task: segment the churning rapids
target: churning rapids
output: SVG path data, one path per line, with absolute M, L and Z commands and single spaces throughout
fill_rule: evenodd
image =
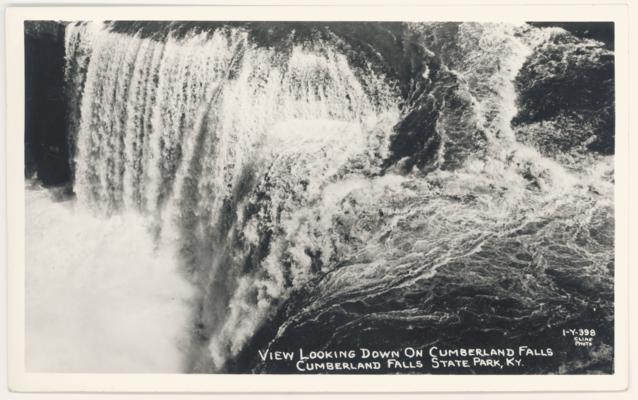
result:
M 589 76 L 613 69 L 613 51 L 597 40 L 578 37 L 558 27 L 474 23 L 354 24 L 228 24 L 84 22 L 66 25 L 66 77 L 73 198 L 57 203 L 47 197 L 51 189 L 27 189 L 27 215 L 28 249 L 28 309 L 40 330 L 50 307 L 63 307 L 70 337 L 101 350 L 95 370 L 177 370 L 185 372 L 294 372 L 293 364 L 261 362 L 256 350 L 273 349 L 345 350 L 360 348 L 554 346 L 557 356 L 533 362 L 513 373 L 611 373 L 613 357 L 614 186 L 613 175 L 613 84 Z M 564 328 L 589 328 L 599 332 L 593 348 L 577 348 L 559 333 Z M 32 276 L 37 272 L 59 286 L 47 297 L 47 282 Z M 608 93 L 587 86 L 592 80 L 612 87 Z M 125 359 L 106 360 L 125 349 Z M 548 107 L 557 92 L 565 97 Z M 64 292 L 77 293 L 76 305 Z M 43 271 L 50 261 L 60 268 Z M 102 334 L 82 340 L 94 330 Z

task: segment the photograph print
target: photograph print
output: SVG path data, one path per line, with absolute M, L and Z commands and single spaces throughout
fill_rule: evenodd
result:
M 59 373 L 310 374 L 570 375 L 614 373 L 614 168 L 615 131 L 614 22 L 333 22 L 28 20 L 24 23 L 26 260 L 25 271 L 25 356 L 27 372 Z

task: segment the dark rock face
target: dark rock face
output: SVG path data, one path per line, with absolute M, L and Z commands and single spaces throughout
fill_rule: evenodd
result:
M 64 37 L 64 24 L 52 21 L 25 21 L 25 177 L 36 176 L 43 185 L 61 185 L 71 182 L 71 173 L 67 130 L 66 105 L 64 90 L 64 72 L 65 60 Z
M 533 145 L 549 156 L 570 151 L 579 153 L 590 151 L 606 155 L 614 154 L 614 55 L 603 43 L 592 40 L 582 40 L 568 32 L 554 34 L 551 39 L 538 46 L 525 63 L 518 76 L 516 82 L 519 98 L 519 112 L 512 122 L 516 128 L 519 140 Z M 608 28 L 613 32 L 613 25 L 607 24 Z
M 410 67 L 410 72 L 399 76 L 402 87 L 409 89 L 401 91 L 404 99 L 402 120 L 393 128 L 395 132 L 390 143 L 391 156 L 386 160 L 386 167 L 398 166 L 403 173 L 415 170 L 426 172 L 438 168 L 451 170 L 459 166 L 469 154 L 482 154 L 485 143 L 485 133 L 476 124 L 474 116 L 471 96 L 463 87 L 463 77 L 456 71 L 457 63 L 462 62 L 465 51 L 459 48 L 459 23 L 446 22 L 429 24 L 415 28 L 406 33 L 406 42 L 410 43 L 412 57 L 418 57 L 418 62 L 402 61 Z

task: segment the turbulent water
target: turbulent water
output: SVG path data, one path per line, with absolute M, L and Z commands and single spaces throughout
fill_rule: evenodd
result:
M 193 28 L 178 24 L 162 25 L 154 31 L 131 23 L 70 23 L 66 29 L 66 72 L 76 203 L 79 208 L 106 219 L 132 214 L 144 219 L 156 250 L 174 249 L 175 263 L 196 290 L 185 355 L 186 372 L 294 372 L 294 364 L 261 362 L 257 349 L 328 349 L 416 347 L 554 346 L 560 355 L 533 363 L 513 373 L 549 373 L 611 372 L 613 356 L 613 128 L 600 122 L 605 117 L 575 105 L 533 114 L 539 84 L 573 82 L 613 61 L 613 53 L 600 42 L 574 37 L 563 29 L 501 24 L 395 24 L 369 31 L 370 42 L 362 44 L 357 28 L 323 27 L 307 33 L 292 25 L 279 34 L 240 24 Z M 593 349 L 575 348 L 560 333 L 562 328 L 596 328 L 598 335 Z M 396 58 L 387 56 L 395 44 L 374 44 L 376 38 L 410 39 Z M 611 134 L 611 150 L 593 146 Z M 473 369 L 456 372 L 490 372 Z

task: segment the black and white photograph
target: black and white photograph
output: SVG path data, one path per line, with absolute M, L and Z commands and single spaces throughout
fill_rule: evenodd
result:
M 58 19 L 24 20 L 24 359 L 27 373 L 110 373 L 346 375 L 615 375 L 615 328 L 615 174 L 616 132 L 615 25 L 613 21 L 409 21 Z

